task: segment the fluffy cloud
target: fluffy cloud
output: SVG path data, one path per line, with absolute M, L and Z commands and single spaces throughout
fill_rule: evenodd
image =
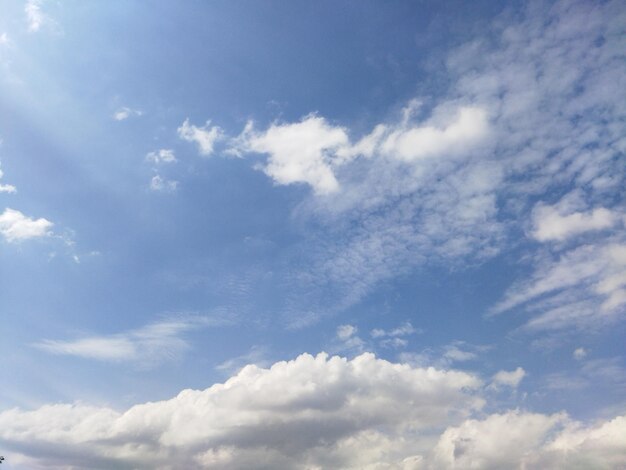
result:
M 107 336 L 89 336 L 74 340 L 54 340 L 46 339 L 33 346 L 52 354 L 74 356 L 89 359 L 112 362 L 130 362 L 143 366 L 153 366 L 165 360 L 175 359 L 189 347 L 183 335 L 193 329 L 214 325 L 220 323 L 204 317 L 193 317 L 186 319 L 180 319 L 166 320 L 147 325 L 138 329 Z
M 199 127 L 191 124 L 187 118 L 177 130 L 178 136 L 182 139 L 189 142 L 195 142 L 201 155 L 208 156 L 213 153 L 215 143 L 223 138 L 223 132 L 219 126 L 212 126 L 210 121 L 206 122 L 205 126 Z
M 315 357 L 305 354 L 291 361 L 275 363 L 269 370 L 249 365 L 224 383 L 214 385 L 204 390 L 184 390 L 170 400 L 140 404 L 122 412 L 108 408 L 77 404 L 46 405 L 31 412 L 13 408 L 0 413 L 0 441 L 5 455 L 15 468 L 209 468 L 267 468 L 278 469 L 343 468 L 347 469 L 498 468 L 613 468 L 626 464 L 626 416 L 592 426 L 572 421 L 565 414 L 545 415 L 514 410 L 477 419 L 469 415 L 479 412 L 482 402 L 476 394 L 481 382 L 469 373 L 396 365 L 366 353 L 351 360 L 320 354 Z
M 54 223 L 44 218 L 35 219 L 27 217 L 19 211 L 7 208 L 0 216 L 0 234 L 9 242 L 14 242 L 34 238 L 42 237 L 50 235 L 50 230 Z
M 454 419 L 462 419 L 483 403 L 471 392 L 480 386 L 480 381 L 468 373 L 414 368 L 381 360 L 366 353 L 351 360 L 321 354 L 315 357 L 305 354 L 292 361 L 275 363 L 269 370 L 249 365 L 226 382 L 201 391 L 185 390 L 170 400 L 137 405 L 124 412 L 83 405 L 48 405 L 33 411 L 9 410 L 0 414 L 0 441 L 6 457 L 13 460 L 12 453 L 21 454 L 31 459 L 29 468 L 74 466 L 89 468 L 118 466 L 161 468 L 235 468 L 250 465 L 259 468 L 334 468 L 349 467 L 362 468 L 379 460 L 401 461 L 427 449 L 432 429 L 444 427 Z

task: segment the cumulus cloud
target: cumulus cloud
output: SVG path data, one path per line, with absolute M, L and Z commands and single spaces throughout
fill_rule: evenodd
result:
M 23 240 L 48 236 L 51 234 L 52 222 L 44 218 L 34 219 L 26 216 L 19 211 L 7 207 L 4 212 L 0 215 L 0 234 L 9 242 L 15 242 Z
M 626 463 L 625 416 L 591 426 L 570 420 L 565 414 L 545 415 L 514 410 L 477 419 L 470 416 L 478 412 L 483 402 L 475 393 L 481 382 L 469 373 L 396 365 L 366 353 L 351 360 L 320 354 L 314 357 L 305 353 L 292 361 L 276 363 L 267 369 L 250 365 L 222 384 L 216 384 L 204 390 L 184 390 L 170 400 L 140 404 L 123 411 L 83 404 L 62 404 L 46 405 L 31 411 L 12 409 L 0 413 L 0 438 L 5 456 L 13 463 L 26 462 L 22 468 L 179 468 L 268 468 L 276 469 L 335 468 L 358 469 L 395 468 L 565 468 L 579 457 L 588 466 L 613 468 Z
M 177 161 L 176 157 L 172 149 L 159 149 L 161 150 L 149 152 L 146 156 L 146 160 L 155 164 L 166 163 L 173 163 Z
M 111 335 L 89 336 L 73 340 L 57 340 L 45 339 L 35 344 L 36 348 L 51 354 L 73 356 L 82 358 L 108 362 L 129 362 L 144 366 L 154 366 L 165 360 L 177 359 L 189 346 L 183 335 L 191 330 L 220 324 L 214 320 L 203 317 L 192 317 L 188 318 L 165 320 L 150 324 L 138 329 Z
M 124 106 L 118 109 L 113 115 L 113 119 L 117 121 L 122 121 L 132 117 L 138 116 L 142 116 L 143 112 L 141 110 L 129 108 Z
M 211 121 L 207 121 L 203 127 L 198 127 L 190 123 L 187 118 L 177 130 L 178 135 L 181 139 L 189 142 L 196 143 L 199 153 L 205 156 L 209 156 L 213 153 L 215 143 L 223 138 L 223 132 L 221 128 L 217 126 L 211 126 Z

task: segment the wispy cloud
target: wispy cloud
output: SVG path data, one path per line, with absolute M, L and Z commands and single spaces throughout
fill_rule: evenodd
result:
M 192 330 L 225 324 L 223 320 L 198 316 L 184 318 L 167 319 L 152 323 L 138 329 L 111 335 L 90 336 L 73 340 L 57 340 L 45 339 L 33 345 L 39 349 L 52 354 L 73 356 L 107 362 L 128 362 L 150 367 L 155 366 L 164 361 L 178 358 L 186 350 L 190 347 L 184 335 Z
M 131 117 L 138 117 L 143 115 L 143 112 L 140 110 L 127 107 L 125 106 L 118 109 L 113 115 L 113 119 L 117 121 L 122 121 L 127 119 Z
M 0 193 L 14 193 L 18 191 L 14 185 L 6 184 L 1 184 L 0 182 Z M 0 165 L 0 179 L 2 179 L 4 175 L 4 174 L 2 169 Z
M 170 180 L 163 177 L 157 174 L 153 176 L 150 182 L 150 189 L 154 191 L 161 192 L 170 192 L 168 193 L 175 192 L 178 188 L 179 182 L 175 180 Z
M 42 26 L 46 20 L 46 16 L 44 14 L 41 9 L 41 0 L 28 0 L 25 6 L 25 13 L 27 19 L 28 31 L 33 32 L 37 32 Z

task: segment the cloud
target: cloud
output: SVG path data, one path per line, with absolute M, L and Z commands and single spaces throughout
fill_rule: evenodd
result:
M 48 236 L 51 234 L 50 230 L 54 223 L 44 218 L 35 219 L 27 217 L 19 211 L 7 208 L 0 215 L 0 233 L 8 242 L 12 242 Z
M 122 121 L 134 116 L 138 117 L 143 115 L 143 112 L 140 110 L 130 108 L 125 106 L 118 109 L 113 115 L 113 119 L 117 121 Z
M 129 362 L 144 366 L 155 366 L 163 361 L 175 359 L 181 355 L 189 346 L 183 335 L 191 330 L 220 324 L 219 321 L 203 317 L 193 317 L 188 318 L 164 320 L 150 324 L 138 329 L 112 335 L 98 336 L 89 336 L 74 340 L 55 340 L 45 339 L 33 345 L 38 349 L 52 354 L 72 356 L 88 359 L 109 362 Z
M 532 214 L 533 220 L 533 226 L 532 237 L 541 242 L 550 241 L 562 241 L 576 235 L 591 231 L 597 231 L 610 228 L 620 221 L 620 217 L 617 213 L 605 208 L 596 208 L 587 212 L 569 212 L 562 202 L 554 206 L 547 206 L 540 203 L 534 209 Z
M 31 468 L 45 465 L 49 468 L 72 466 L 84 468 L 100 467 L 187 468 L 239 468 L 249 466 L 257 468 L 361 468 L 378 460 L 410 458 L 426 445 L 434 427 L 444 427 L 454 419 L 463 419 L 483 402 L 471 393 L 481 384 L 478 379 L 468 373 L 414 368 L 377 359 L 371 354 L 364 354 L 351 360 L 321 354 L 314 356 L 303 354 L 294 360 L 275 363 L 269 370 L 250 365 L 224 383 L 202 390 L 184 390 L 170 400 L 137 405 L 123 412 L 85 405 L 47 405 L 33 411 L 14 409 L 0 413 L 0 441 L 6 457 L 12 460 L 12 453 L 22 454 L 31 459 Z
M 410 322 L 405 322 L 400 326 L 396 328 L 390 330 L 378 329 L 373 329 L 370 333 L 371 337 L 377 339 L 377 338 L 394 337 L 405 336 L 414 334 L 421 333 L 421 330 L 414 328 Z
M 157 174 L 157 175 L 153 176 L 150 182 L 150 189 L 154 191 L 163 192 L 175 192 L 178 188 L 178 181 L 166 179 Z
M 518 366 L 516 370 L 510 371 L 499 371 L 492 377 L 492 381 L 489 387 L 493 389 L 498 389 L 502 387 L 517 388 L 522 379 L 527 375 L 524 369 Z
M 173 163 L 177 162 L 177 160 L 173 150 L 171 149 L 159 149 L 161 150 L 149 152 L 146 156 L 146 160 L 155 164 L 166 163 Z
M 0 193 L 15 193 L 17 190 L 15 186 L 8 184 L 0 184 Z M 2 170 L 0 166 L 0 179 L 2 179 L 4 175 L 3 171 Z
M 588 354 L 587 350 L 581 347 L 575 349 L 572 355 L 576 360 L 580 360 L 584 359 L 587 355 Z
M 25 6 L 25 10 L 28 26 L 28 32 L 37 32 L 46 21 L 47 19 L 43 12 L 41 10 L 41 0 L 28 0 Z
M 315 356 L 304 354 L 291 361 L 278 362 L 265 369 L 250 364 L 223 384 L 216 384 L 204 390 L 184 390 L 169 400 L 139 404 L 123 411 L 84 404 L 55 404 L 28 411 L 15 408 L 0 412 L 0 441 L 5 456 L 17 468 L 190 468 L 256 468 L 289 469 L 322 468 L 366 469 L 385 468 L 572 468 L 578 464 L 583 468 L 615 468 L 626 464 L 626 416 L 588 426 L 570 419 L 563 413 L 548 415 L 516 410 L 474 418 L 483 402 L 476 392 L 482 383 L 472 374 L 395 364 L 365 353 L 350 360 L 321 353 Z
M 177 129 L 178 135 L 181 139 L 190 142 L 195 142 L 201 155 L 209 156 L 213 153 L 215 143 L 219 141 L 223 138 L 223 132 L 219 126 L 212 126 L 210 121 L 206 122 L 205 126 L 200 127 L 190 124 L 189 119 L 186 119 L 181 126 Z
M 278 184 L 285 185 L 296 183 L 308 183 L 318 195 L 327 194 L 338 191 L 339 185 L 331 167 L 331 160 L 335 158 L 334 152 L 338 149 L 348 145 L 348 137 L 344 129 L 331 126 L 325 119 L 314 115 L 310 115 L 303 118 L 299 123 L 274 124 L 264 132 L 256 132 L 251 126 L 247 126 L 243 133 L 236 141 L 236 146 L 233 151 L 238 153 L 245 152 L 263 153 L 269 155 L 267 162 L 263 167 L 263 171 Z
M 513 285 L 505 294 L 504 298 L 491 310 L 491 314 L 499 314 L 525 304 L 527 310 L 539 313 L 526 324 L 528 329 L 559 329 L 571 327 L 583 328 L 592 325 L 598 326 L 615 319 L 622 313 L 626 304 L 626 242 L 613 242 L 610 238 L 588 245 L 582 245 L 566 251 L 555 260 L 544 258 L 528 280 Z

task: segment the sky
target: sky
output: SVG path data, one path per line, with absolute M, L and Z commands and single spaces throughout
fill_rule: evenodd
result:
M 0 451 L 5 469 L 140 469 L 265 468 L 269 469 L 626 468 L 626 53 L 626 7 L 623 1 L 402 1 L 125 1 L 0 0 Z

